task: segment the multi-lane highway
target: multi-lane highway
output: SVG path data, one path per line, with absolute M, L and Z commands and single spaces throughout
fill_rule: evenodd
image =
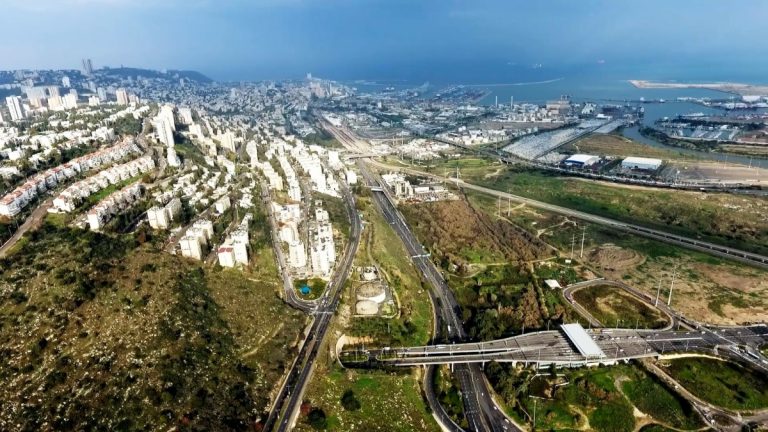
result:
M 427 282 L 433 287 L 432 291 L 435 301 L 436 319 L 439 323 L 438 328 L 443 330 L 449 340 L 464 340 L 466 336 L 459 315 L 460 310 L 457 302 L 442 276 L 431 261 L 423 246 L 417 240 L 394 205 L 386 187 L 378 176 L 370 171 L 363 160 L 359 158 L 358 167 L 371 190 L 374 201 L 386 220 L 400 237 L 413 263 Z M 465 415 L 471 429 L 477 431 L 507 431 L 518 430 L 497 406 L 487 385 L 480 367 L 476 364 L 461 364 L 454 368 L 454 373 L 459 381 L 465 405 Z M 433 394 L 433 389 L 427 380 L 425 387 L 428 401 L 436 412 L 442 413 L 443 411 Z M 451 422 L 444 422 L 443 426 L 448 429 L 456 426 Z
M 706 351 L 748 362 L 763 370 L 768 364 L 763 356 L 754 356 L 754 346 L 768 342 L 768 328 L 763 326 L 721 329 L 708 327 L 686 319 L 665 306 L 663 311 L 670 316 L 671 324 L 665 329 L 649 333 L 641 331 L 620 329 L 590 330 L 593 339 L 604 353 L 600 359 L 587 359 L 576 349 L 572 340 L 559 331 L 537 333 L 486 343 L 485 348 L 477 348 L 478 344 L 459 344 L 447 343 L 435 346 L 386 350 L 368 353 L 372 363 L 380 362 L 392 366 L 452 364 L 465 398 L 465 409 L 470 427 L 474 430 L 518 430 L 497 408 L 491 396 L 479 365 L 490 360 L 520 362 L 539 365 L 555 363 L 562 366 L 590 363 L 612 363 L 631 359 L 657 356 L 672 352 L 699 352 Z M 435 290 L 438 318 L 445 327 L 450 340 L 461 340 L 463 336 L 455 300 L 441 276 L 403 220 L 383 183 L 367 169 L 367 164 L 378 168 L 434 178 L 446 182 L 455 182 L 458 186 L 627 232 L 761 267 L 768 268 L 768 257 L 698 240 L 553 205 L 453 179 L 408 168 L 387 165 L 368 158 L 360 158 L 358 163 L 373 192 L 374 201 L 405 244 L 414 264 Z M 349 150 L 365 154 L 369 152 L 368 145 L 346 130 L 326 125 L 327 129 Z M 675 325 L 686 327 L 682 332 L 670 330 Z M 634 295 L 648 297 L 630 290 Z M 455 425 L 442 425 L 448 429 Z M 428 397 L 430 404 L 435 403 Z
M 350 223 L 350 231 L 349 240 L 343 257 L 337 266 L 329 283 L 325 294 L 318 302 L 313 311 L 314 317 L 313 321 L 297 357 L 279 391 L 269 416 L 265 424 L 265 431 L 277 430 L 282 432 L 290 430 L 294 422 L 300 406 L 305 388 L 313 371 L 314 362 L 324 339 L 342 294 L 343 287 L 350 272 L 359 243 L 362 225 L 359 215 L 356 209 L 354 197 L 346 185 L 341 182 L 342 192 Z
M 430 364 L 484 363 L 491 361 L 521 363 L 527 365 L 571 367 L 593 364 L 613 364 L 634 359 L 656 357 L 677 353 L 714 353 L 723 356 L 741 359 L 746 347 L 753 349 L 768 342 L 768 325 L 723 328 L 713 327 L 685 330 L 648 331 L 628 329 L 590 329 L 586 331 L 602 352 L 603 356 L 589 357 L 582 355 L 562 330 L 540 331 L 493 341 L 435 345 L 378 350 L 365 353 L 371 362 L 391 366 L 414 366 Z M 756 359 L 752 365 L 765 367 L 765 361 Z M 356 360 L 362 358 L 357 351 Z
M 580 219 L 588 222 L 671 244 L 763 268 L 768 268 L 768 257 L 746 251 L 646 227 L 559 206 L 485 187 L 466 182 L 460 179 L 441 176 L 408 167 L 396 166 L 382 163 L 373 159 L 367 159 L 369 164 L 380 169 L 402 172 L 408 174 L 425 177 L 448 183 L 455 183 L 457 186 L 532 207 L 563 215 Z M 335 135 L 348 149 L 365 154 L 371 151 L 367 144 L 355 136 L 348 130 L 333 128 Z

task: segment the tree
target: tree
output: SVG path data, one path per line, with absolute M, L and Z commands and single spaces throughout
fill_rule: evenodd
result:
M 356 397 L 353 390 L 349 389 L 344 392 L 341 398 L 341 403 L 343 408 L 348 411 L 356 411 L 360 409 L 361 405 L 359 401 Z
M 313 408 L 308 415 L 308 419 L 309 423 L 314 429 L 318 430 L 322 430 L 326 429 L 327 425 L 327 418 L 325 412 L 320 408 Z

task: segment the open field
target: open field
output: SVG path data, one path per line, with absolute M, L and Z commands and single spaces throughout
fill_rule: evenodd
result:
M 288 363 L 305 318 L 284 305 L 276 295 L 274 280 L 252 281 L 248 273 L 207 270 L 192 262 L 160 252 L 151 238 L 130 235 L 109 236 L 47 224 L 28 235 L 23 244 L 0 264 L 0 344 L 3 360 L 0 364 L 0 378 L 5 384 L 0 391 L 0 429 L 16 430 L 67 429 L 140 429 L 188 427 L 203 429 L 245 429 L 267 408 L 271 388 Z
M 595 286 L 576 291 L 573 298 L 606 327 L 628 328 L 661 328 L 668 324 L 668 319 L 660 312 L 622 290 L 609 286 Z
M 473 263 L 504 262 L 524 262 L 539 258 L 547 254 L 546 246 L 515 225 L 494 219 L 472 207 L 464 200 L 456 200 L 401 206 L 401 210 L 411 226 L 427 247 L 437 256 L 443 257 L 448 261 L 443 264 L 443 268 L 458 267 L 462 273 L 466 266 Z
M 334 364 L 330 365 L 320 363 L 317 367 L 306 395 L 306 405 L 321 409 L 327 417 L 327 430 L 343 432 L 350 431 L 385 431 L 439 431 L 439 427 L 432 417 L 422 399 L 420 385 L 419 385 L 421 369 L 408 369 L 396 372 L 388 372 L 372 370 L 366 371 L 343 369 Z M 314 430 L 306 416 L 301 416 L 295 431 L 309 431 Z M 359 409 L 349 405 L 345 407 L 342 398 L 348 390 L 359 403 Z
M 600 277 L 623 281 L 655 297 L 660 282 L 662 286 L 661 297 L 667 302 L 673 274 L 675 279 L 672 306 L 688 317 L 707 323 L 729 325 L 768 321 L 768 280 L 766 271 L 647 239 L 629 236 L 623 233 L 592 225 L 586 225 L 586 232 L 583 223 L 525 206 L 521 205 L 503 208 L 502 216 L 527 230 L 558 249 L 561 257 L 570 257 L 572 243 L 575 250 L 574 257 L 577 261 L 573 268 L 578 280 Z M 496 200 L 480 193 L 467 193 L 473 205 L 484 208 L 495 208 Z M 585 233 L 584 255 L 580 258 L 580 242 L 582 233 Z
M 710 161 L 674 161 L 668 165 L 672 170 L 679 171 L 677 177 L 679 181 L 688 181 L 718 183 L 768 183 L 768 170 L 763 168 L 758 167 L 756 161 L 754 167 L 750 167 L 742 165 L 721 163 Z M 676 173 L 673 173 L 669 176 L 671 177 Z
M 663 384 L 634 364 L 609 367 L 561 370 L 555 375 L 550 371 L 536 374 L 534 370 L 517 368 L 505 364 L 491 363 L 485 368 L 490 380 L 503 401 L 509 414 L 523 423 L 532 424 L 534 408 L 536 412 L 535 426 L 537 430 L 633 431 L 645 426 L 654 424 L 684 430 L 699 429 L 703 424 L 687 402 L 681 399 Z
M 768 156 L 768 145 L 764 144 L 753 145 L 735 144 L 720 144 L 719 146 L 722 151 L 732 153 L 745 155 L 749 156 L 764 157 Z
M 622 158 L 630 156 L 635 156 L 657 158 L 668 160 L 692 159 L 692 156 L 674 150 L 656 147 L 641 143 L 619 135 L 611 134 L 591 134 L 581 139 L 565 146 L 562 149 L 567 152 L 592 154 L 602 156 L 612 156 Z
M 738 410 L 750 410 L 768 408 L 768 377 L 762 374 L 734 363 L 708 358 L 682 358 L 666 361 L 661 365 L 670 375 L 689 391 L 704 400 L 717 406 Z
M 320 409 L 326 416 L 327 429 L 333 431 L 439 431 L 421 395 L 419 368 L 390 372 L 371 370 L 345 370 L 332 361 L 331 350 L 340 334 L 365 338 L 366 345 L 422 345 L 430 341 L 432 329 L 432 312 L 427 290 L 422 285 L 398 237 L 378 213 L 369 198 L 358 197 L 358 208 L 363 212 L 364 228 L 355 262 L 356 267 L 377 264 L 398 298 L 401 308 L 400 314 L 394 319 L 352 317 L 351 313 L 355 300 L 349 283 L 330 334 L 335 336 L 329 338 L 319 356 L 313 376 L 305 396 L 307 409 Z M 307 415 L 301 415 L 295 430 L 302 431 L 314 430 Z
M 664 190 L 635 187 L 618 187 L 607 183 L 583 181 L 552 176 L 538 171 L 511 168 L 496 176 L 465 180 L 495 189 L 586 212 L 706 240 L 759 253 L 768 253 L 768 199 L 761 197 L 725 194 Z

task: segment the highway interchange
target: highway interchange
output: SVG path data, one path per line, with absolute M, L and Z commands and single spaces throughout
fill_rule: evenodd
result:
M 620 230 L 762 267 L 768 269 L 768 257 L 560 207 L 453 179 L 402 167 L 386 165 L 367 157 L 358 157 L 357 163 L 363 178 L 370 189 L 376 206 L 401 239 L 414 265 L 432 288 L 430 293 L 434 304 L 437 345 L 394 349 L 390 348 L 363 353 L 371 363 L 379 363 L 391 366 L 426 366 L 425 394 L 434 416 L 444 430 L 461 431 L 437 400 L 432 383 L 435 364 L 450 364 L 461 389 L 465 414 L 470 431 L 522 431 L 497 405 L 481 367 L 486 361 L 509 361 L 541 365 L 553 363 L 566 366 L 596 362 L 608 364 L 620 361 L 657 356 L 673 352 L 710 352 L 752 364 L 766 371 L 768 364 L 755 347 L 768 341 L 768 327 L 710 328 L 683 318 L 662 304 L 659 308 L 670 317 L 670 325 L 664 329 L 653 331 L 621 329 L 589 329 L 590 334 L 606 355 L 600 359 L 586 359 L 577 352 L 570 341 L 559 330 L 531 333 L 501 340 L 479 343 L 461 343 L 466 337 L 459 315 L 460 309 L 449 287 L 405 222 L 383 182 L 368 166 L 435 178 L 477 191 Z M 360 238 L 361 222 L 350 191 L 344 186 L 344 197 L 352 224 L 349 242 L 343 259 L 334 273 L 325 295 L 316 303 L 299 299 L 290 283 L 285 282 L 286 301 L 296 307 L 315 316 L 298 355 L 279 392 L 264 429 L 283 431 L 291 429 L 315 360 L 341 296 L 341 289 L 349 273 Z M 325 124 L 326 129 L 349 150 L 365 155 L 370 150 L 348 131 Z M 628 287 L 623 288 L 647 302 L 649 297 Z M 563 293 L 570 302 L 575 286 Z M 262 198 L 267 202 L 268 192 Z

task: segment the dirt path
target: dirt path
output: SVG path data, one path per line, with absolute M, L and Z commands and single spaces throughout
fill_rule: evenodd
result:
M 37 229 L 42 223 L 48 211 L 52 206 L 53 198 L 47 198 L 40 206 L 34 210 L 21 226 L 17 230 L 12 237 L 10 237 L 7 242 L 0 247 L 0 258 L 4 258 L 7 254 L 16 244 L 22 237 L 27 232 L 32 229 Z

